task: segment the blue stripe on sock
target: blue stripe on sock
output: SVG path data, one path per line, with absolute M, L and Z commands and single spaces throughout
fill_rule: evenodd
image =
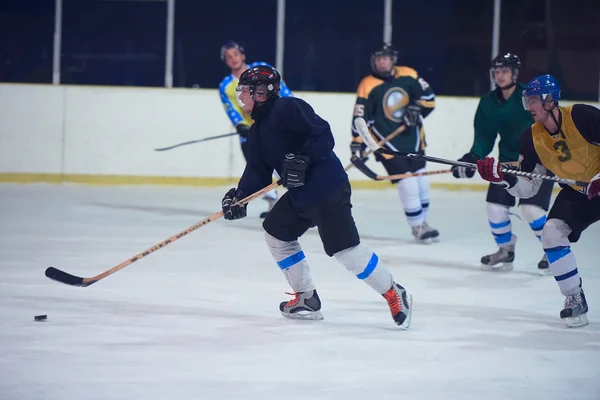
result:
M 278 262 L 277 263 L 282 270 L 286 269 L 296 264 L 304 259 L 305 259 L 305 255 L 303 251 L 299 251 L 299 252 L 288 257 Z
M 512 232 L 511 231 L 501 234 L 499 234 L 493 233 L 496 243 L 500 245 L 503 244 L 510 242 L 512 237 Z
M 421 203 L 422 208 L 425 209 L 429 207 L 429 202 L 425 203 Z
M 489 222 L 490 227 L 494 229 L 498 229 L 510 225 L 511 221 L 509 220 L 506 221 L 498 223 L 494 223 L 490 221 Z
M 538 219 L 534 221 L 529 224 L 532 230 L 537 231 L 538 231 L 542 230 L 545 224 L 547 219 L 546 215 L 544 215 Z
M 374 252 L 373 254 L 367 265 L 362 273 L 356 275 L 358 279 L 364 280 L 364 279 L 368 278 L 376 267 L 378 263 L 378 257 Z
M 576 267 L 575 269 L 562 275 L 556 276 L 555 279 L 556 281 L 560 281 L 565 280 L 578 274 L 578 271 Z
M 408 217 L 414 217 L 419 215 L 423 212 L 422 211 L 420 208 L 418 211 L 412 212 L 405 212 L 405 215 Z
M 559 246 L 554 248 L 544 249 L 544 250 L 547 256 L 549 263 L 553 263 L 559 260 L 567 255 L 571 252 L 570 247 L 571 246 Z

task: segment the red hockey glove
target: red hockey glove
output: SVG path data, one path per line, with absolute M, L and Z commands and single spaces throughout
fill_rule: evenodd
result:
M 500 171 L 501 165 L 499 161 L 492 157 L 487 157 L 481 160 L 477 160 L 477 169 L 481 177 L 485 180 L 491 182 L 500 186 L 506 189 L 514 186 L 517 182 L 516 176 L 512 175 L 505 175 Z
M 594 176 L 591 180 L 587 187 L 588 199 L 592 199 L 596 197 L 600 196 L 600 173 Z

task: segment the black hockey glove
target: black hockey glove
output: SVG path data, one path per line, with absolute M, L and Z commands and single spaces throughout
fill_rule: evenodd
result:
M 308 156 L 300 155 L 296 155 L 291 153 L 285 155 L 282 171 L 282 185 L 288 188 L 297 188 L 303 186 L 305 183 L 305 174 L 310 160 Z
M 368 156 L 366 154 L 367 145 L 363 142 L 352 141 L 350 145 L 350 149 L 352 157 L 353 156 L 355 156 L 360 159 L 364 162 L 368 160 Z
M 224 218 L 227 220 L 234 220 L 243 218 L 247 216 L 247 206 L 237 203 L 237 202 L 243 198 L 242 193 L 235 188 L 231 188 L 224 197 L 222 201 L 222 210 L 224 213 Z
M 472 178 L 475 173 L 475 169 L 459 166 L 452 166 L 451 169 L 452 173 L 455 178 Z M 477 160 L 476 159 L 475 155 L 470 152 L 462 156 L 458 161 L 471 163 L 475 164 Z
M 405 125 L 409 128 L 412 127 L 417 126 L 420 121 L 421 110 L 420 106 L 416 105 L 408 105 L 404 110 L 403 120 Z
M 250 130 L 250 126 L 241 123 L 236 126 L 236 130 L 238 134 L 242 137 L 247 139 L 248 134 Z

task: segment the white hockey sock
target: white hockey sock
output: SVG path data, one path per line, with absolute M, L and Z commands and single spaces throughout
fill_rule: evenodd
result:
M 307 261 L 299 243 L 297 240 L 291 241 L 282 241 L 265 232 L 266 241 L 275 260 L 285 276 L 290 286 L 294 292 L 305 292 L 315 289 L 312 279 Z
M 537 238 L 541 241 L 542 230 L 545 224 L 547 219 L 545 210 L 543 208 L 533 205 L 525 204 L 520 206 L 521 210 L 521 214 L 524 219 L 528 222 L 530 226 Z
M 335 253 L 334 257 L 345 266 L 347 270 L 354 274 L 357 278 L 362 280 L 366 283 L 378 293 L 383 294 L 387 292 L 392 286 L 393 278 L 389 271 L 384 267 L 376 254 L 367 246 L 362 243 L 354 247 Z
M 429 178 L 426 176 L 420 176 L 416 178 L 419 188 L 419 194 L 422 210 L 423 218 L 425 222 L 428 216 L 429 206 L 430 201 L 429 197 L 430 185 Z M 424 168 L 415 172 L 424 172 L 425 170 Z
M 424 220 L 424 216 L 421 203 L 419 185 L 417 178 L 413 177 L 414 178 L 407 178 L 403 179 L 398 182 L 398 191 L 409 226 L 418 226 L 423 224 Z
M 570 248 L 570 243 L 568 237 L 572 229 L 563 221 L 556 219 L 549 219 L 546 223 L 542 231 L 542 244 L 548 259 L 550 268 L 560 289 L 562 294 L 566 296 L 574 295 L 580 292 L 580 279 L 577 268 L 577 263 L 575 257 Z
M 506 247 L 514 244 L 512 237 L 512 228 L 509 213 L 509 207 L 499 204 L 487 202 L 487 212 L 489 224 L 493 235 L 496 242 L 499 247 Z

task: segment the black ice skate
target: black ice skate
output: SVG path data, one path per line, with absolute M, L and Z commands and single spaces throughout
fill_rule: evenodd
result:
M 386 293 L 382 295 L 386 300 L 390 308 L 391 313 L 394 320 L 397 325 L 405 329 L 409 328 L 411 322 L 412 306 L 412 296 L 408 294 L 402 286 L 394 282 L 391 288 Z
M 439 236 L 439 231 L 436 229 L 432 227 L 426 222 L 424 222 L 424 225 L 426 229 L 426 232 L 428 232 L 432 241 L 432 242 L 437 243 L 440 241 Z
M 434 237 L 439 237 L 439 232 L 436 230 L 429 227 L 424 223 L 417 226 L 412 226 L 412 233 L 417 243 L 424 244 L 431 244 Z
M 563 319 L 567 327 L 580 327 L 588 324 L 587 314 L 588 310 L 587 302 L 582 288 L 580 293 L 566 297 L 564 304 L 564 309 L 560 313 L 560 318 Z
M 515 248 L 514 244 L 504 247 L 500 247 L 497 252 L 481 257 L 481 269 L 488 271 L 492 270 L 497 271 L 511 271 L 513 268 L 513 262 L 515 258 Z
M 549 275 L 553 274 L 549 267 L 549 264 L 546 253 L 543 257 L 539 262 L 538 265 L 538 271 L 539 271 L 541 275 Z
M 282 315 L 287 318 L 295 319 L 316 320 L 322 320 L 323 318 L 321 311 L 321 302 L 316 290 L 297 293 L 286 293 L 295 296 L 294 299 L 287 302 L 282 302 L 279 307 Z

